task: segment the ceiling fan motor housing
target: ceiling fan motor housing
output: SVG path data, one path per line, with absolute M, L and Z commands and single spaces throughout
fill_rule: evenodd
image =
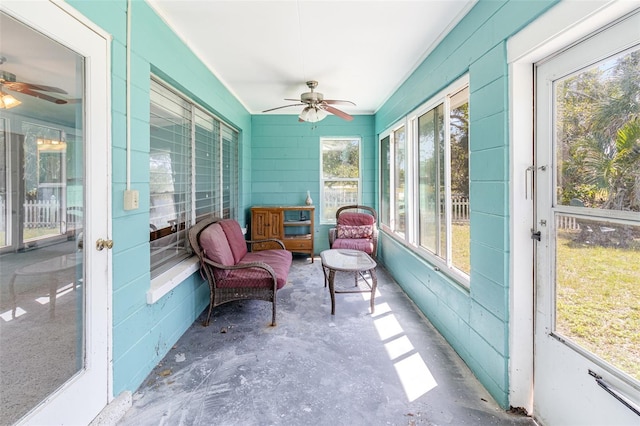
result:
M 318 86 L 318 82 L 314 80 L 306 81 L 306 84 L 311 91 L 309 92 L 302 93 L 301 98 L 301 102 L 313 105 L 323 101 L 323 94 L 318 92 L 314 92 L 314 89 Z
M 306 92 L 301 95 L 301 101 L 305 103 L 318 103 L 322 101 L 323 101 L 323 94 L 318 92 L 312 92 L 314 91 L 310 92 Z

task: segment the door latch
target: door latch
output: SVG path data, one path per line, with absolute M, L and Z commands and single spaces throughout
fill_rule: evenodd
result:
M 105 248 L 110 249 L 112 249 L 113 245 L 113 241 L 111 240 L 104 240 L 100 237 L 96 242 L 96 250 L 101 251 Z
M 541 231 L 536 231 L 533 229 L 531 229 L 531 239 L 539 241 L 541 241 Z

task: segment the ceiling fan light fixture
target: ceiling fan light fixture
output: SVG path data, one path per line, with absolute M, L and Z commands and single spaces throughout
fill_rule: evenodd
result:
M 300 119 L 307 122 L 317 122 L 323 120 L 327 116 L 327 112 L 320 108 L 313 106 L 306 106 L 302 111 L 299 116 Z
M 17 106 L 23 103 L 11 95 L 4 92 L 0 91 L 0 109 L 10 109 Z

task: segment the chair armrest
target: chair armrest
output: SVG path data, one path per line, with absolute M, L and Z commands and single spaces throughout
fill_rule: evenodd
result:
M 275 277 L 275 273 L 271 266 L 264 262 L 253 262 L 243 263 L 232 265 L 226 265 L 220 264 L 211 260 L 207 258 L 203 258 L 202 261 L 208 265 L 218 269 L 229 270 L 245 269 L 255 267 L 261 268 L 266 270 L 270 273 L 272 273 Z
M 337 233 L 337 228 L 331 228 L 328 230 L 329 236 L 329 247 L 331 248 L 336 239 Z
M 247 245 L 248 243 L 252 249 L 253 245 L 253 244 L 260 243 L 269 242 L 273 242 L 277 244 L 283 249 L 285 249 L 285 245 L 284 244 L 281 240 L 273 238 L 269 238 L 271 239 L 253 240 L 247 240 Z

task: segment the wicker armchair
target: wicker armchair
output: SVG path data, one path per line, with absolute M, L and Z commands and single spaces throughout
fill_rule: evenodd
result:
M 375 259 L 377 252 L 378 235 L 377 222 L 377 212 L 372 208 L 367 206 L 357 205 L 347 205 L 338 209 L 336 213 L 336 227 L 329 229 L 329 244 L 330 248 L 335 249 L 339 248 L 360 250 L 365 252 Z
M 208 326 L 213 307 L 235 300 L 254 299 L 272 302 L 272 326 L 276 326 L 276 291 L 285 285 L 292 260 L 292 253 L 284 249 L 284 244 L 278 240 L 246 241 L 237 220 L 209 218 L 199 222 L 189 229 L 189 240 L 193 250 L 200 260 L 203 277 L 208 281 L 210 289 L 210 302 L 207 317 L 202 325 Z M 263 243 L 269 241 L 281 248 L 252 252 L 247 249 L 247 244 Z

